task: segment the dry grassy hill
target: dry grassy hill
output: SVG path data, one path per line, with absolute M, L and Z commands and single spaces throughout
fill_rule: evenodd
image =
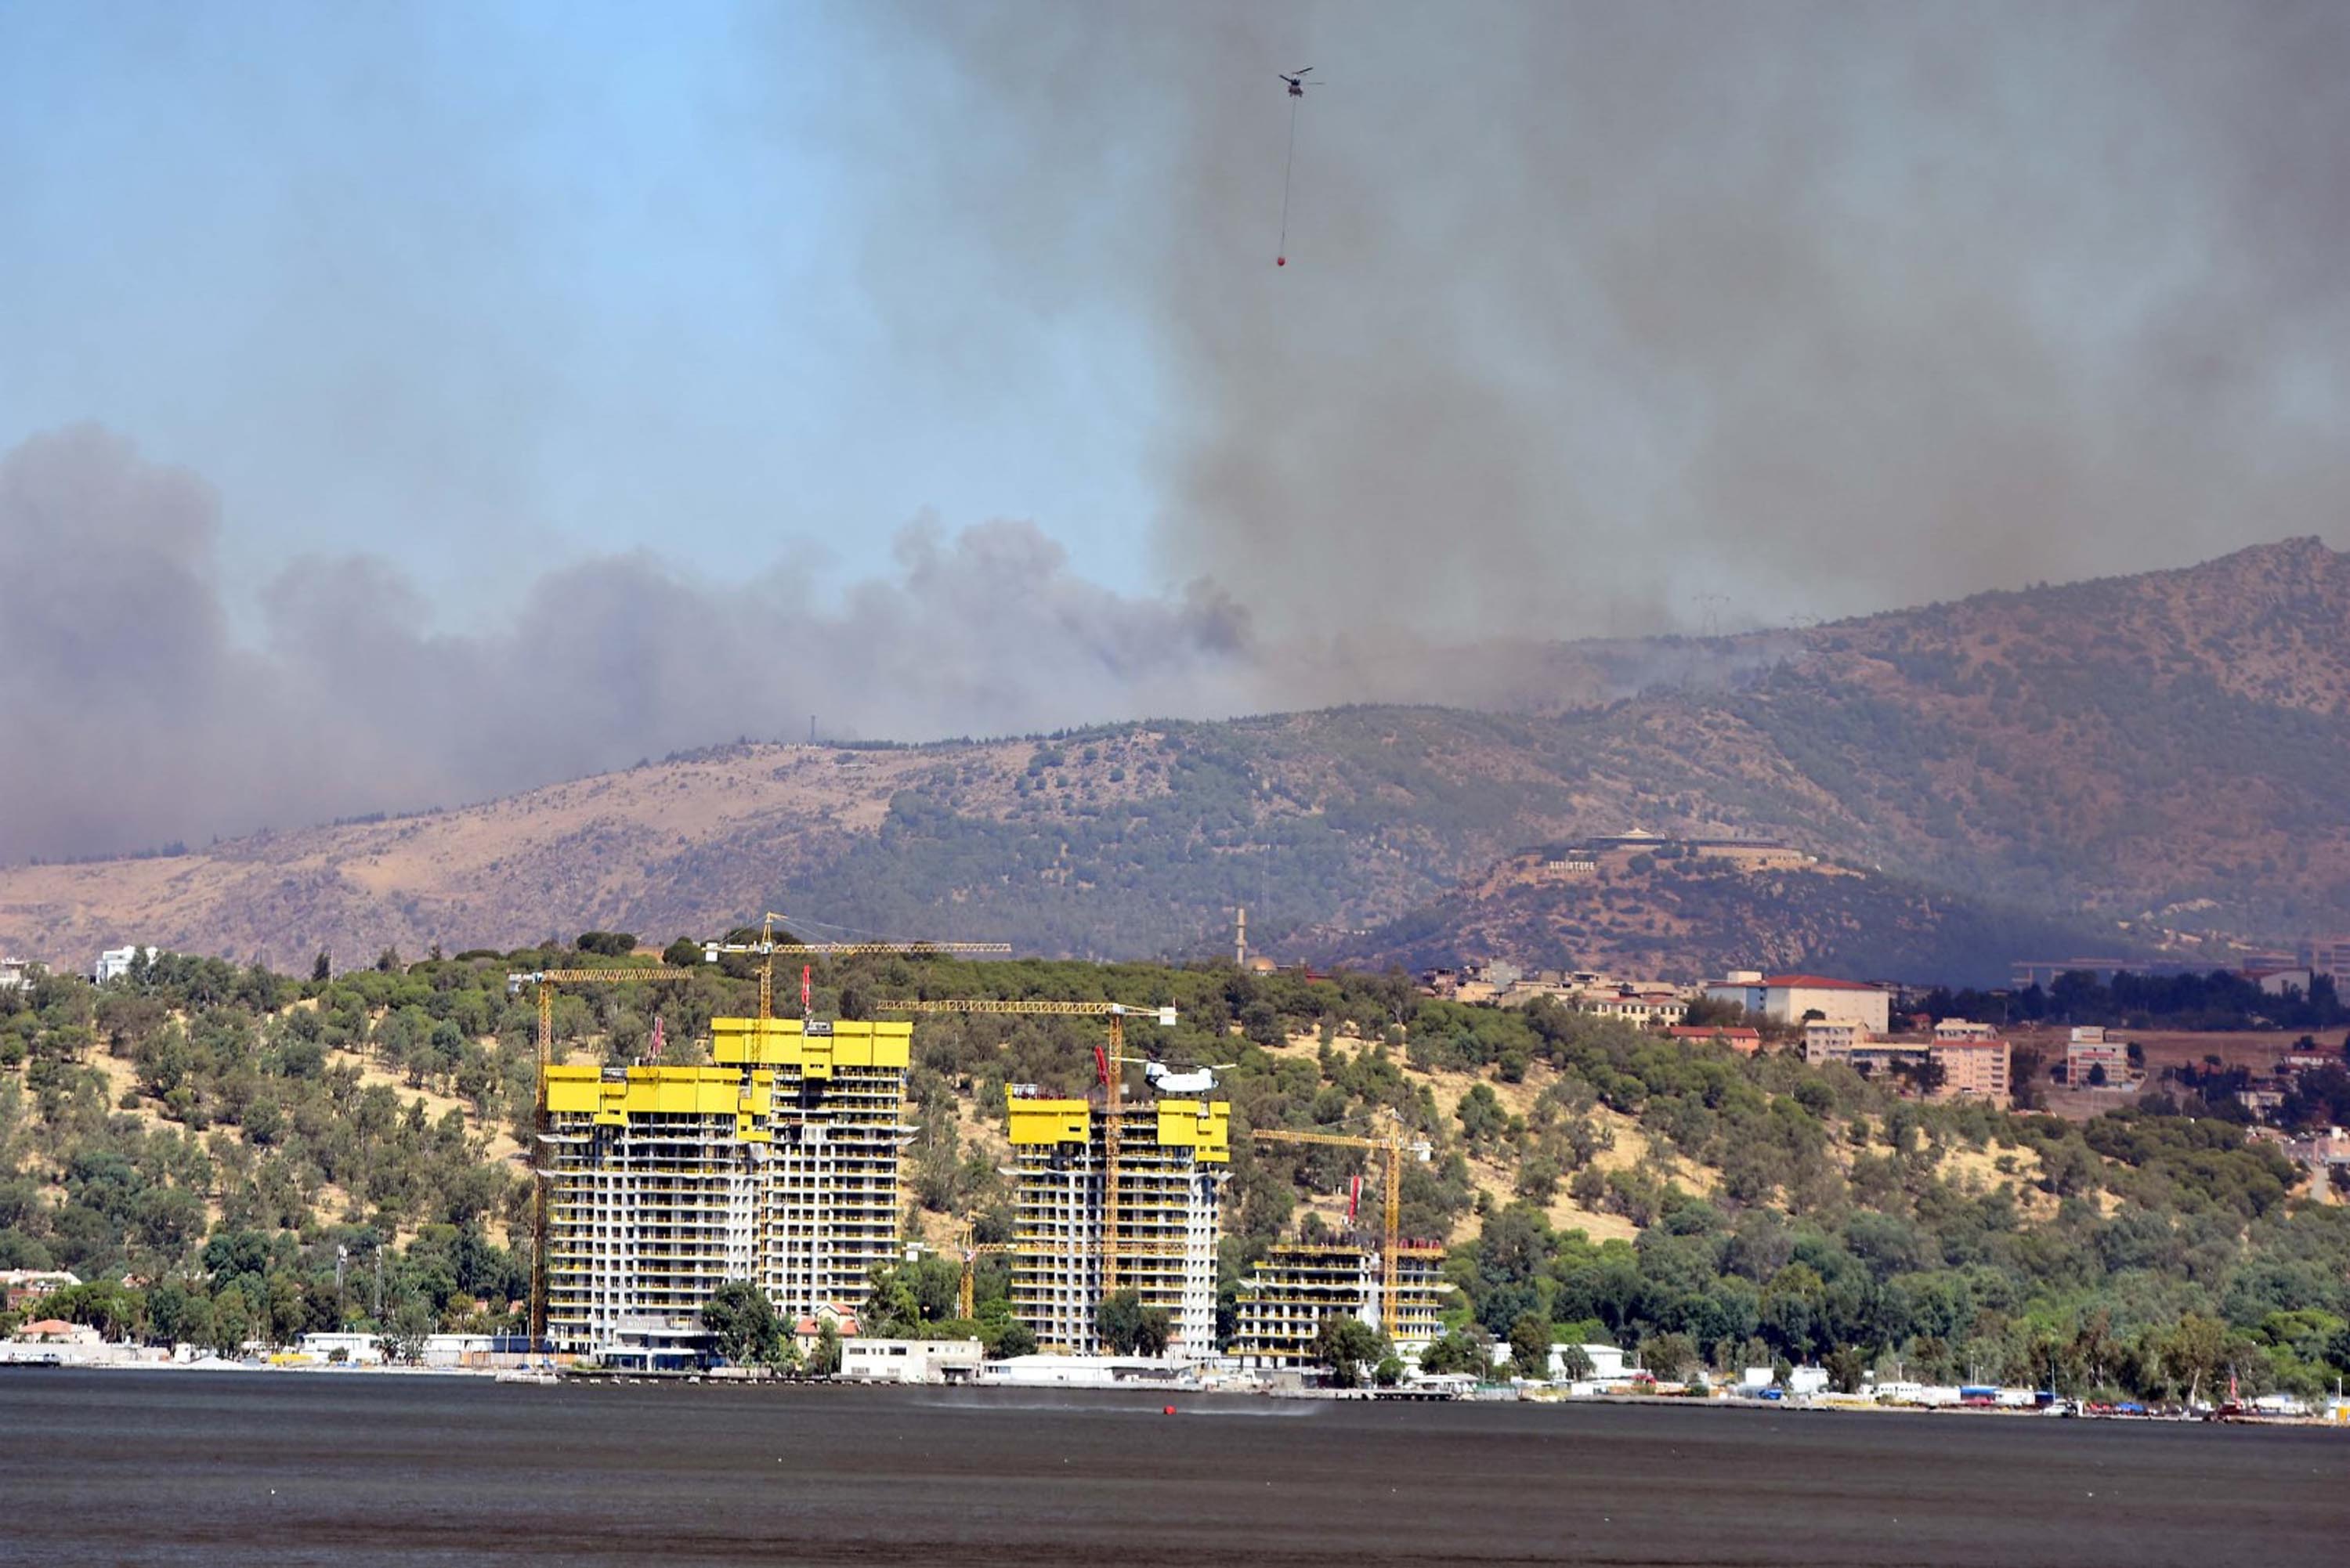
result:
M 662 936 L 723 929 L 775 906 L 895 934 L 1002 938 L 1030 950 L 1090 956 L 1193 954 L 1221 948 L 1235 903 L 1274 945 L 1371 929 L 1442 897 L 1523 846 L 1638 826 L 1667 836 L 1741 833 L 1778 837 L 1831 861 L 1882 871 L 1932 904 L 1946 891 L 1999 908 L 2278 940 L 2350 925 L 2350 832 L 2339 781 L 2350 775 L 2350 557 L 2300 539 L 2179 571 L 2002 594 L 1797 632 L 1608 647 L 1565 664 L 1658 682 L 1636 697 L 1596 701 L 1583 675 L 1555 688 L 1570 705 L 1539 712 L 1367 706 L 1231 722 L 1114 726 L 1064 737 L 885 749 L 740 744 L 432 815 L 255 836 L 195 854 L 81 866 L 0 868 L 0 948 L 82 966 L 99 947 L 134 941 L 303 966 L 319 947 L 365 960 L 384 947 L 505 945 L 599 926 Z M 1841 918 L 1724 935 L 1742 952 L 1787 935 L 1786 962 L 1825 962 Z M 1926 921 L 1871 966 L 1937 978 L 1940 921 Z M 1525 698 L 1523 681 L 1495 682 L 1494 701 Z

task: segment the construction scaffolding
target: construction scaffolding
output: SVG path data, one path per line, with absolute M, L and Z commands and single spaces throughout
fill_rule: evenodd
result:
M 769 1194 L 759 1277 L 777 1312 L 795 1317 L 810 1314 L 827 1303 L 861 1306 L 873 1267 L 900 1259 L 899 1157 L 915 1133 L 902 1116 L 910 1048 L 910 1023 L 816 1021 L 712 1019 L 712 1059 L 754 1078 L 763 1071 L 773 1075 L 772 1140 L 767 1161 Z
M 1440 1244 L 1403 1241 L 1397 1244 L 1392 1292 L 1383 1253 L 1376 1247 L 1347 1244 L 1283 1243 L 1273 1246 L 1242 1286 L 1236 1300 L 1236 1334 L 1230 1352 L 1243 1367 L 1272 1369 L 1297 1368 L 1315 1362 L 1315 1342 L 1324 1322 L 1335 1316 L 1353 1316 L 1388 1336 L 1399 1355 L 1411 1359 L 1444 1332 L 1440 1311 L 1451 1287 L 1440 1273 L 1444 1250 Z M 1383 1301 L 1395 1302 L 1394 1322 L 1384 1321 Z
M 1231 1159 L 1228 1103 L 1171 1098 L 1128 1104 L 1106 1094 L 1115 1111 L 1087 1099 L 1038 1098 L 1013 1087 L 1007 1092 L 1016 1177 L 1012 1307 L 1046 1351 L 1083 1354 L 1097 1347 L 1097 1308 L 1110 1288 L 1134 1290 L 1143 1307 L 1165 1309 L 1172 1329 L 1169 1354 L 1200 1360 L 1214 1355 L 1219 1196 Z
M 546 1120 L 540 1161 L 546 1186 L 546 1329 L 559 1354 L 595 1355 L 649 1331 L 692 1326 L 702 1306 L 722 1282 L 755 1277 L 757 1225 L 763 1199 L 761 1149 L 768 1138 L 769 1075 L 752 1080 L 725 1069 L 637 1067 L 611 1075 L 593 1066 L 555 1065 L 545 1069 Z
M 603 1355 L 622 1339 L 692 1331 L 702 1306 L 726 1280 L 756 1280 L 779 1313 L 796 1318 L 832 1303 L 852 1310 L 862 1303 L 872 1267 L 899 1257 L 898 1157 L 912 1131 L 901 1120 L 911 1029 L 907 1023 L 712 1019 L 712 1067 L 546 1066 L 540 1168 L 547 1189 L 546 1330 L 557 1354 Z

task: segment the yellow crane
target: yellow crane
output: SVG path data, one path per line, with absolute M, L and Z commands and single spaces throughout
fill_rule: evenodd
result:
M 697 971 L 663 965 L 651 967 L 552 969 L 508 973 L 508 995 L 519 994 L 525 987 L 536 987 L 537 1006 L 536 1049 L 537 1080 L 534 1132 L 541 1137 L 546 1133 L 546 1070 L 551 1061 L 552 1018 L 555 992 L 559 985 L 577 983 L 637 983 L 690 979 Z M 537 1165 L 544 1150 L 536 1137 L 532 1152 L 533 1189 L 533 1259 L 530 1311 L 530 1352 L 536 1355 L 546 1328 L 546 1179 Z
M 1381 1255 L 1382 1272 L 1381 1332 L 1393 1335 L 1399 1314 L 1399 1236 L 1401 1159 L 1408 1150 L 1424 1163 L 1431 1158 L 1431 1147 L 1426 1140 L 1409 1138 L 1391 1110 L 1383 1115 L 1384 1129 L 1378 1136 L 1358 1136 L 1325 1132 L 1258 1129 L 1251 1135 L 1261 1143 L 1335 1146 L 1383 1153 L 1384 1205 Z
M 1109 1043 L 1107 1053 L 1097 1047 L 1100 1080 L 1105 1091 L 1104 1155 L 1104 1220 L 1099 1250 L 1102 1293 L 1106 1297 L 1117 1289 L 1117 1261 L 1121 1252 L 1139 1250 L 1118 1242 L 1118 1182 L 1124 1065 L 1134 1059 L 1124 1054 L 1124 1022 L 1129 1017 L 1149 1017 L 1163 1027 L 1172 1027 L 1178 1020 L 1174 1007 L 1144 1007 L 1110 1002 L 1010 1001 L 991 999 L 892 1000 L 876 1003 L 876 1012 L 1100 1017 L 1109 1021 Z
M 779 940 L 775 930 L 787 917 L 769 911 L 763 918 L 759 940 L 737 943 L 704 942 L 704 961 L 714 963 L 722 954 L 752 954 L 762 958 L 759 977 L 759 1020 L 771 1020 L 775 959 L 778 953 L 815 958 L 886 953 L 903 954 L 930 954 L 1007 955 L 1013 950 L 1007 942 L 898 941 L 803 942 L 786 934 Z
M 1016 1244 L 1010 1242 L 979 1243 L 973 1241 L 973 1226 L 965 1222 L 958 1235 L 961 1268 L 958 1293 L 958 1318 L 966 1321 L 973 1320 L 975 1313 L 973 1264 L 979 1256 L 1008 1254 L 1016 1251 Z

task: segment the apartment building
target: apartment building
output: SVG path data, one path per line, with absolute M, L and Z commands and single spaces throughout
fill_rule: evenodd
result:
M 1440 1314 L 1450 1286 L 1440 1275 L 1443 1249 L 1439 1245 L 1404 1242 L 1398 1249 L 1399 1287 L 1395 1325 L 1383 1324 L 1384 1277 L 1381 1253 L 1377 1248 L 1346 1244 L 1284 1243 L 1273 1246 L 1243 1284 L 1236 1301 L 1237 1323 L 1231 1353 L 1243 1368 L 1292 1369 L 1313 1364 L 1315 1339 L 1325 1320 L 1348 1314 L 1388 1334 L 1400 1355 L 1413 1356 L 1444 1332 Z
M 899 1257 L 898 1154 L 911 1132 L 900 1122 L 911 1027 L 906 1023 L 716 1018 L 712 1023 L 713 1065 L 708 1067 L 551 1065 L 545 1071 L 546 1127 L 540 1140 L 548 1205 L 546 1285 L 548 1334 L 557 1352 L 595 1356 L 695 1330 L 701 1305 L 727 1280 L 755 1280 L 783 1316 L 797 1317 L 831 1304 L 861 1304 L 872 1267 Z
M 1088 1354 L 1098 1347 L 1095 1316 L 1100 1301 L 1114 1290 L 1134 1289 L 1145 1307 L 1164 1308 L 1173 1328 L 1170 1355 L 1201 1360 L 1214 1355 L 1219 1196 L 1230 1162 L 1230 1107 L 1227 1102 L 1172 1097 L 1119 1103 L 1114 1113 L 1090 1099 L 1041 1097 L 1015 1085 L 1008 1089 L 1009 1134 L 1015 1162 L 1015 1219 L 1012 1281 L 1012 1307 L 1047 1353 Z M 1115 1150 L 1110 1144 L 1111 1115 L 1117 1116 Z
M 2104 1081 L 2118 1085 L 2130 1070 L 2126 1043 L 2109 1039 L 2103 1026 L 2083 1026 L 2071 1029 L 2065 1054 L 2066 1084 L 2075 1087 L 2088 1085 L 2094 1069 L 2102 1068 Z

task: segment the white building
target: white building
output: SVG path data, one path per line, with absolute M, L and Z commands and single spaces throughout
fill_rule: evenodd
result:
M 1752 1015 L 1787 1024 L 1799 1024 L 1814 1015 L 1830 1023 L 1849 1023 L 1869 1034 L 1881 1035 L 1888 1032 L 1890 994 L 1882 988 L 1856 981 L 1807 974 L 1764 975 L 1758 971 L 1741 970 L 1705 988 L 1708 1000 L 1740 1004 Z
M 927 1384 L 975 1381 L 985 1356 L 983 1343 L 975 1339 L 938 1340 L 859 1339 L 842 1340 L 842 1362 L 839 1376 L 843 1380 L 880 1383 Z
M 1624 1381 L 1627 1374 L 1624 1352 L 1617 1346 L 1601 1344 L 1584 1344 L 1579 1347 L 1591 1365 L 1591 1373 L 1576 1380 L 1600 1384 Z M 1551 1348 L 1549 1376 L 1555 1381 L 1567 1380 L 1568 1373 L 1565 1362 L 1565 1351 L 1575 1347 L 1555 1344 Z
M 1201 1364 L 1178 1358 L 1043 1354 L 983 1364 L 978 1381 L 993 1385 L 1032 1387 L 1183 1387 L 1198 1386 Z
M 93 973 L 94 981 L 102 984 L 128 974 L 142 950 L 134 946 L 101 950 Z
M 29 983 L 30 967 L 29 961 L 14 956 L 0 958 L 0 990 L 21 990 Z

